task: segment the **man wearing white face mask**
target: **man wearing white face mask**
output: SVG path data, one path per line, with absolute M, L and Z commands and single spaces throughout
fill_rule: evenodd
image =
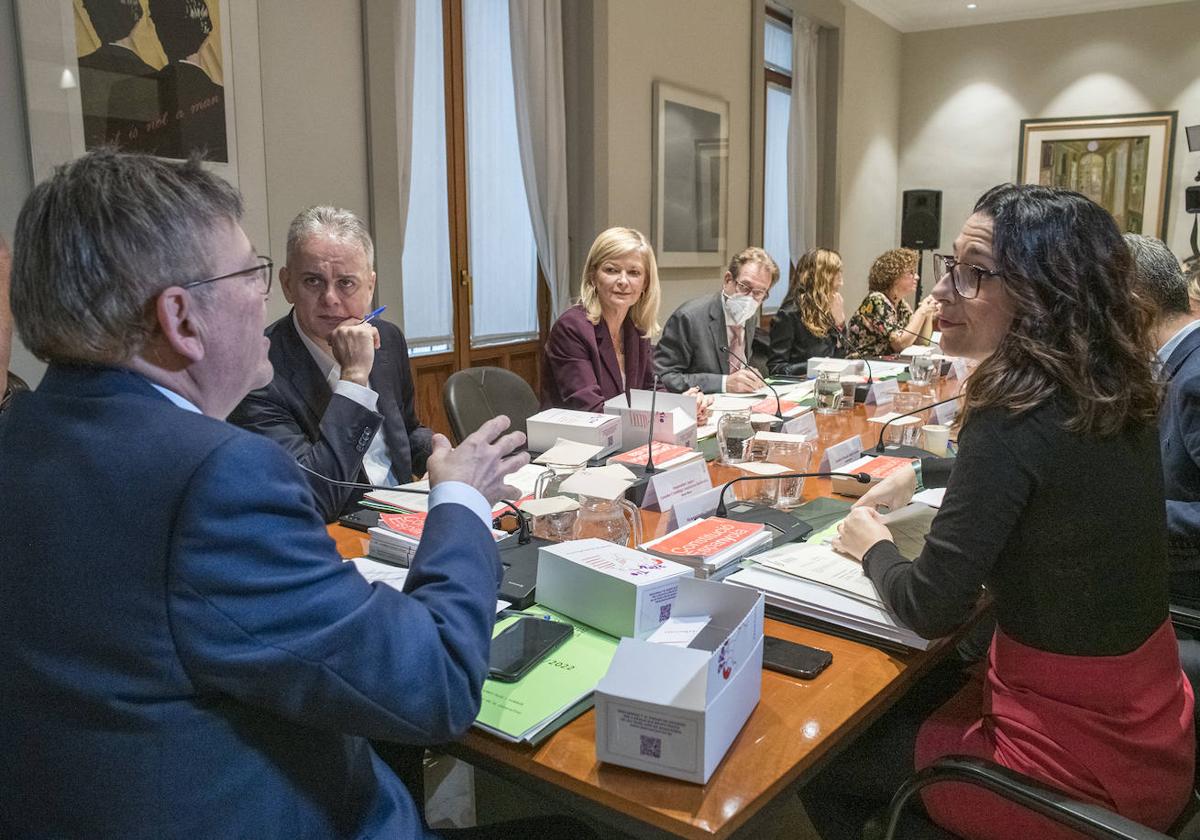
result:
M 672 391 L 681 392 L 696 386 L 705 393 L 723 392 L 748 393 L 761 387 L 761 380 L 754 371 L 746 370 L 742 361 L 748 359 L 761 305 L 779 277 L 779 270 L 773 259 L 761 248 L 750 246 L 732 258 L 724 275 L 721 290 L 713 294 L 691 300 L 680 306 L 668 319 L 655 351 L 655 364 L 662 383 Z

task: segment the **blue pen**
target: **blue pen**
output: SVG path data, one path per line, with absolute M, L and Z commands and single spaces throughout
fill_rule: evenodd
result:
M 387 306 L 383 305 L 374 310 L 364 317 L 361 323 L 364 324 L 368 323 L 381 314 L 386 310 Z

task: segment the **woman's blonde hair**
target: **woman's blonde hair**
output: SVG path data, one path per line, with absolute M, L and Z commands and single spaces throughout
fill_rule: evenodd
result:
M 815 337 L 825 337 L 834 323 L 830 302 L 836 278 L 843 269 L 843 264 L 839 253 L 833 249 L 811 249 L 802 256 L 791 273 L 788 291 L 781 307 L 793 306 L 799 312 L 802 322 Z
M 909 271 L 916 271 L 918 260 L 918 255 L 916 251 L 908 248 L 899 248 L 889 250 L 880 255 L 873 263 L 869 272 L 868 283 L 870 291 L 888 293 L 900 276 Z
M 661 330 L 657 319 L 661 296 L 655 256 L 647 238 L 637 230 L 621 227 L 612 227 L 600 233 L 589 250 L 581 280 L 581 303 L 591 322 L 596 325 L 601 319 L 601 307 L 594 281 L 595 272 L 599 265 L 606 260 L 618 258 L 635 252 L 642 257 L 645 271 L 645 285 L 639 298 L 630 311 L 633 322 L 641 334 L 648 338 L 655 338 Z

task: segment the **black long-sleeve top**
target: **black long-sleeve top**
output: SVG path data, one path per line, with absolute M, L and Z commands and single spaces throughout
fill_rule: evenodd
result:
M 831 327 L 825 336 L 815 336 L 804 323 L 797 309 L 790 306 L 777 311 L 773 318 L 770 330 L 770 345 L 767 368 L 769 374 L 790 375 L 802 375 L 806 373 L 808 359 L 812 357 L 845 357 L 849 348 L 843 331 Z
M 1167 618 L 1166 520 L 1156 428 L 1146 425 L 1109 438 L 1086 437 L 1063 430 L 1064 412 L 1055 404 L 1048 404 L 1016 416 L 999 409 L 986 409 L 971 417 L 960 432 L 958 457 L 949 478 L 943 504 L 932 523 L 923 552 L 913 563 L 904 559 L 890 540 L 877 543 L 864 555 L 864 569 L 891 610 L 907 625 L 927 639 L 948 634 L 967 618 L 985 583 L 994 599 L 998 625 L 1009 637 L 1036 649 L 1068 655 L 1119 655 L 1135 649 Z M 934 484 L 940 470 L 930 470 Z

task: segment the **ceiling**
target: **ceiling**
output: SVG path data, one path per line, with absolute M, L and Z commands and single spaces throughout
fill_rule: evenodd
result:
M 901 32 L 910 32 L 1076 14 L 1190 1 L 1186 0 L 852 0 L 859 6 L 870 12 Z M 968 2 L 976 4 L 977 8 L 967 9 Z

